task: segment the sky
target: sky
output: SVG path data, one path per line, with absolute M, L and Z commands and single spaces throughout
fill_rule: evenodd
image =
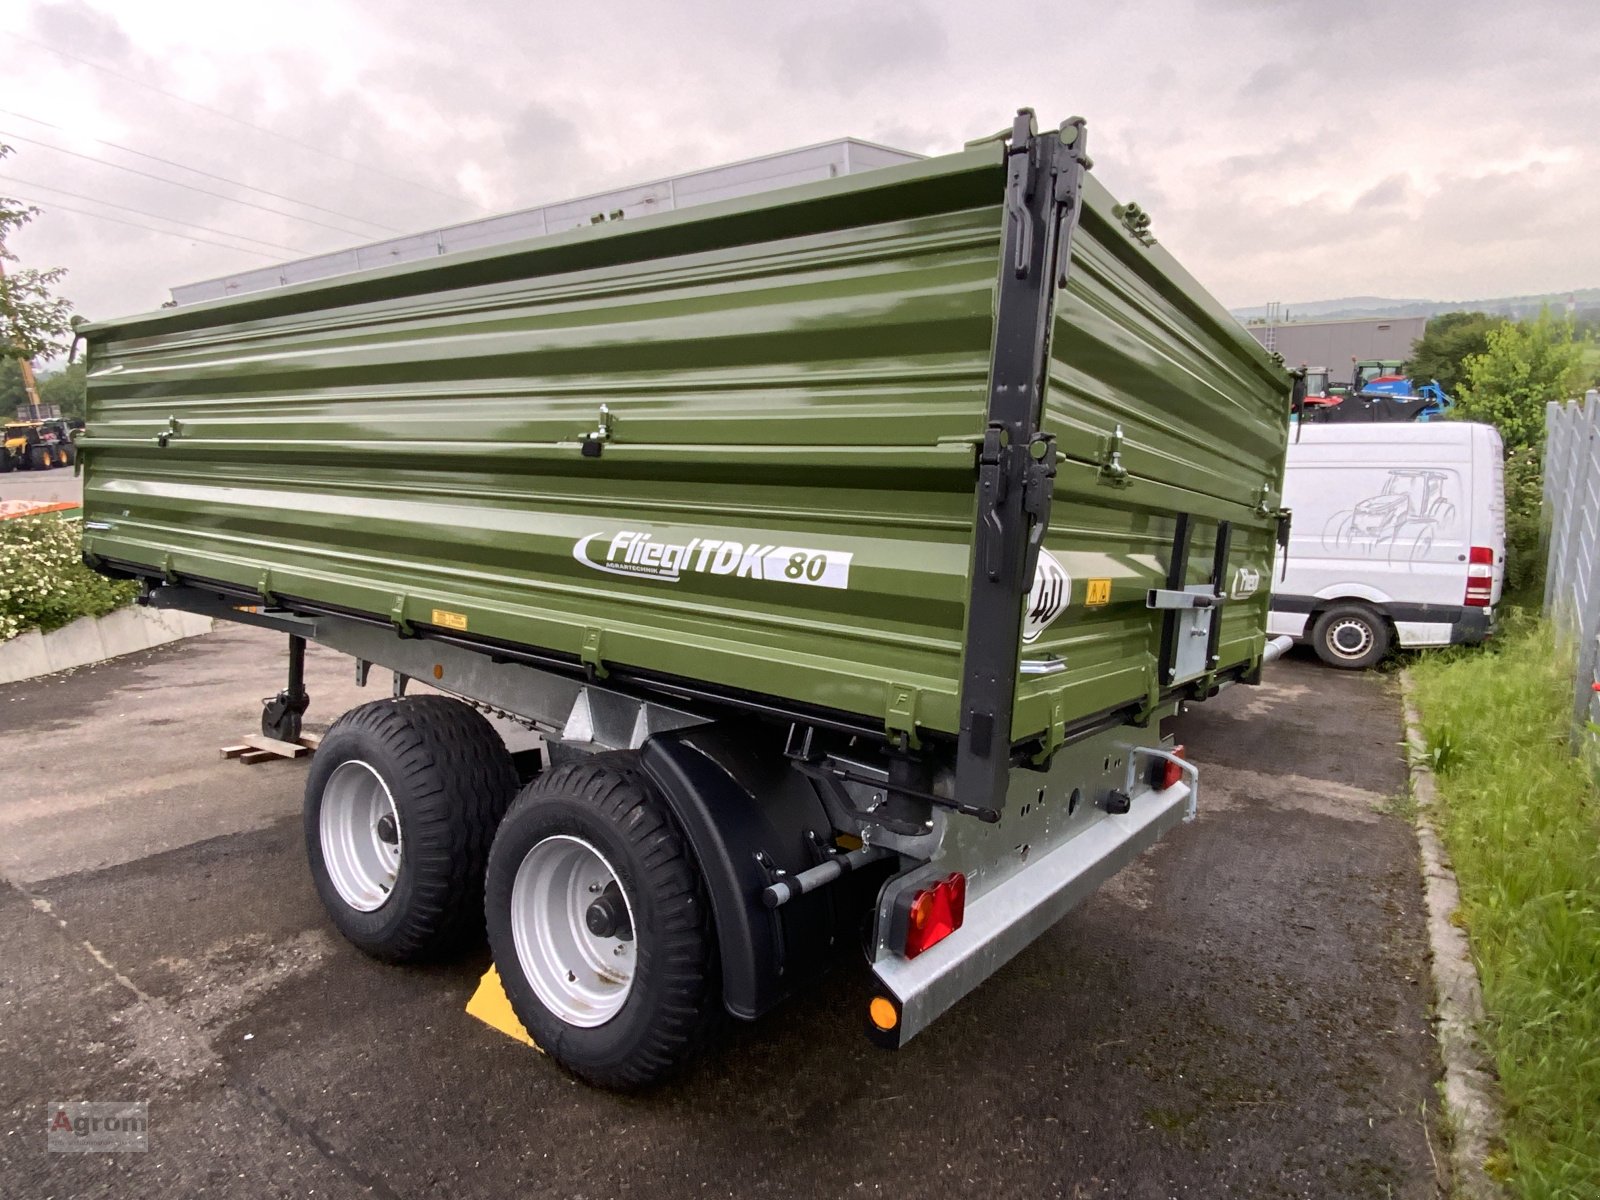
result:
M 934 155 L 1004 127 L 1019 104 L 1035 107 L 1044 125 L 1084 115 L 1098 178 L 1152 215 L 1152 233 L 1228 306 L 1372 295 L 1457 300 L 1600 286 L 1600 24 L 1593 0 L 1211 0 L 1041 5 L 1016 0 L 774 4 L 735 0 L 550 5 L 502 0 L 277 0 L 269 6 L 198 0 L 12 0 L 0 9 L 0 141 L 14 150 L 0 165 L 0 195 L 35 202 L 45 212 L 10 241 L 25 266 L 67 268 L 60 291 L 90 318 L 123 315 L 159 306 L 173 285 L 847 135 Z

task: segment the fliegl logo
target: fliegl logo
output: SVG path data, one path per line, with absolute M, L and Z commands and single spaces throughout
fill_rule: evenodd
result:
M 1048 551 L 1040 550 L 1032 588 L 1026 600 L 1022 641 L 1025 645 L 1034 643 L 1067 606 L 1071 592 L 1071 579 L 1064 567 Z
M 1229 592 L 1230 598 L 1237 600 L 1247 599 L 1256 593 L 1260 585 L 1260 574 L 1258 570 L 1241 566 L 1236 570 Z
M 840 589 L 848 588 L 852 553 L 776 544 L 752 543 L 696 536 L 684 541 L 663 540 L 643 531 L 624 530 L 615 533 L 599 532 L 583 536 L 573 546 L 574 559 L 593 570 L 635 578 L 642 577 L 668 583 L 678 583 L 685 575 L 700 574 Z

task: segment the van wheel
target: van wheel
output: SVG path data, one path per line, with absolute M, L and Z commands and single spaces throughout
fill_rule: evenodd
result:
M 1337 668 L 1355 670 L 1370 668 L 1382 660 L 1390 648 L 1391 637 L 1387 623 L 1371 609 L 1358 605 L 1342 605 L 1325 611 L 1317 620 L 1313 629 L 1312 640 L 1315 651 L 1324 663 Z
M 517 776 L 503 741 L 484 717 L 461 702 L 442 696 L 428 695 L 370 702 L 346 713 L 333 724 L 316 751 L 306 788 L 303 829 L 315 887 L 334 924 L 351 943 L 379 960 L 399 963 L 433 956 L 481 939 L 483 875 L 494 831 L 517 787 Z
M 673 1071 L 698 1051 L 721 1009 L 715 942 L 702 874 L 665 801 L 625 756 L 609 755 L 550 769 L 523 789 L 499 829 L 490 855 L 485 898 L 486 922 L 495 963 L 513 1009 L 534 1041 L 573 1074 L 601 1087 L 625 1090 L 647 1086 Z

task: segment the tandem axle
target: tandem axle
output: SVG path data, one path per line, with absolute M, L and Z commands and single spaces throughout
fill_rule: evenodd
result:
M 820 726 L 784 725 L 691 698 L 673 702 L 431 637 L 404 637 L 393 628 L 346 616 L 267 608 L 196 588 L 164 586 L 149 591 L 148 603 L 276 629 L 289 637 L 287 687 L 264 702 L 263 731 L 288 741 L 310 702 L 304 688 L 304 643 L 314 641 L 352 657 L 362 684 L 373 665 L 394 674 L 394 698 L 354 710 L 329 730 L 308 787 L 308 847 L 325 905 L 347 936 L 380 957 L 411 957 L 369 940 L 358 897 L 388 892 L 362 892 L 359 849 L 339 859 L 329 850 L 370 835 L 371 861 L 398 878 L 404 854 L 405 804 L 382 764 L 350 756 L 334 733 L 369 709 L 388 708 L 385 718 L 435 722 L 443 697 L 403 695 L 412 678 L 487 714 L 512 720 L 541 734 L 545 751 L 526 788 L 580 766 L 627 784 L 659 804 L 681 834 L 707 908 L 704 938 L 714 943 L 718 977 L 706 1002 L 744 1020 L 761 1016 L 832 962 L 840 940 L 862 940 L 876 979 L 866 1030 L 881 1046 L 902 1046 L 1169 829 L 1194 815 L 1198 772 L 1161 741 L 1157 720 L 1098 729 L 1058 749 L 1044 768 L 1012 767 L 1002 810 L 978 812 L 956 802 L 950 765 L 937 766 L 937 746 L 919 761 L 863 736 Z M 591 875 L 580 916 L 585 926 L 613 881 L 624 896 L 631 872 L 597 851 L 541 852 L 544 869 Z M 594 1064 L 547 1032 L 546 1048 L 595 1082 L 627 1087 L 647 1079 Z M 452 715 L 508 789 L 519 781 L 502 746 Z M 515 1008 L 518 979 L 537 982 L 538 971 L 521 967 L 514 935 L 508 952 L 495 957 Z M 935 941 L 908 926 L 936 901 L 943 906 Z M 489 827 L 503 820 L 505 798 L 464 805 Z M 627 929 L 630 941 L 649 935 L 636 912 L 604 926 Z M 559 996 L 545 1010 L 580 1015 L 584 1001 Z M 569 938 L 567 952 L 585 962 L 593 950 Z M 341 892 L 338 874 L 358 882 Z M 481 829 L 485 848 L 498 829 Z

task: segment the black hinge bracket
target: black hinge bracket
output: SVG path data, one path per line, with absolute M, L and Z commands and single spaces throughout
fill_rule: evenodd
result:
M 1056 440 L 1041 429 L 1054 300 L 1070 266 L 1070 239 L 1078 219 L 1087 160 L 1085 123 L 1077 117 L 1055 130 L 1039 133 L 1031 109 L 1018 112 L 1007 145 L 1004 220 L 985 429 L 979 455 L 970 586 L 963 657 L 956 770 L 956 798 L 968 807 L 998 811 L 1003 805 L 1012 753 L 1011 717 L 1015 701 L 1024 609 L 1048 526 L 1057 462 Z

